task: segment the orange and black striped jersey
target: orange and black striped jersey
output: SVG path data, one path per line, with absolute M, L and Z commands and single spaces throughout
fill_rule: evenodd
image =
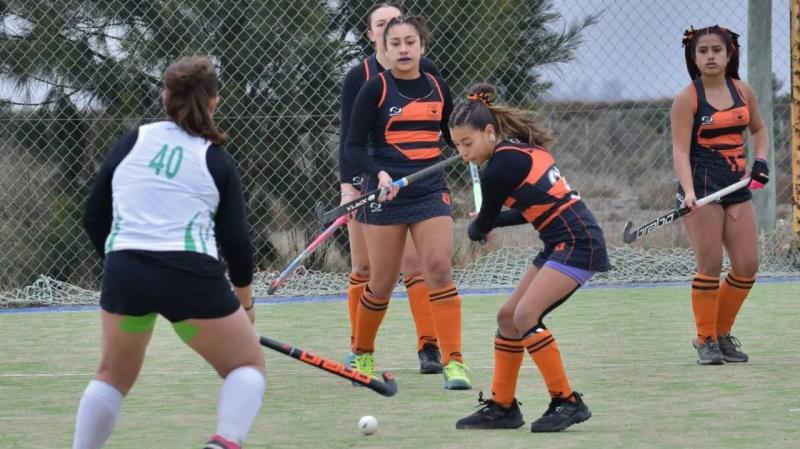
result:
M 340 142 L 338 154 L 340 178 L 340 182 L 353 182 L 354 178 L 361 177 L 363 173 L 358 173 L 351 163 L 346 158 L 345 151 L 351 116 L 356 96 L 361 88 L 366 82 L 385 70 L 373 55 L 350 68 L 343 79 L 340 100 Z M 420 61 L 420 70 L 440 78 L 443 77 L 433 62 L 423 57 Z
M 397 79 L 387 70 L 366 83 L 357 96 L 352 113 L 347 145 L 347 158 L 357 169 L 368 177 L 375 177 L 379 171 L 384 170 L 394 179 L 404 177 L 439 161 L 441 153 L 441 137 L 451 144 L 447 123 L 452 106 L 451 96 L 447 87 L 441 79 L 424 72 L 420 77 L 412 80 Z M 443 172 L 419 181 L 401 190 L 400 196 L 409 198 L 423 195 L 447 187 Z
M 690 159 L 693 165 L 699 165 L 711 169 L 726 169 L 733 172 L 744 173 L 746 161 L 744 145 L 744 132 L 750 121 L 749 108 L 735 82 L 732 78 L 726 78 L 726 83 L 734 104 L 725 110 L 718 110 L 708 103 L 702 82 L 699 77 L 693 83 L 696 100 L 690 154 Z
M 443 116 L 444 98 L 440 84 L 433 75 L 423 74 L 430 84 L 430 91 L 424 96 L 417 98 L 409 98 L 399 91 L 395 78 L 389 72 L 382 72 L 378 76 L 382 84 L 382 94 L 378 105 L 376 122 L 373 126 L 370 142 L 375 150 L 371 153 L 374 159 L 387 162 L 422 161 L 436 159 L 441 155 L 440 138 L 440 130 Z
M 496 221 L 503 205 L 517 211 L 519 219 L 530 223 L 541 232 L 566 209 L 580 201 L 579 194 L 571 189 L 566 180 L 561 174 L 551 154 L 542 147 L 529 145 L 514 139 L 508 139 L 497 144 L 493 155 L 487 164 L 481 176 L 481 184 L 483 199 L 481 210 L 477 218 L 472 225 L 471 234 L 484 235 L 497 226 Z

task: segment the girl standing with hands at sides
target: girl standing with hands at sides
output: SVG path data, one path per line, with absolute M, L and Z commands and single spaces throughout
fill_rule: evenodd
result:
M 340 107 L 341 119 L 339 159 L 342 205 L 359 195 L 363 176 L 347 159 L 345 151 L 353 105 L 358 92 L 367 81 L 376 77 L 390 66 L 383 39 L 385 25 L 392 19 L 403 14 L 401 7 L 391 2 L 381 2 L 372 6 L 367 13 L 366 19 L 368 27 L 367 36 L 375 46 L 376 53 L 350 69 L 343 80 Z M 417 350 L 421 374 L 437 374 L 442 372 L 441 358 L 432 317 L 429 296 L 417 250 L 412 239 L 407 237 L 401 260 L 401 269 L 407 290 L 409 306 L 415 323 L 417 338 Z M 347 225 L 350 245 L 351 269 L 348 293 L 348 313 L 350 324 L 350 345 L 354 342 L 356 317 L 359 301 L 365 287 L 370 278 L 370 268 L 367 244 L 364 233 L 364 225 L 355 220 L 350 220 Z M 423 56 L 420 60 L 420 70 L 436 77 L 442 77 L 431 61 Z M 351 364 L 356 356 L 350 351 L 345 361 Z
M 363 224 L 367 247 L 381 249 L 369 252 L 370 278 L 359 300 L 352 351 L 355 355 L 354 368 L 371 376 L 375 371 L 375 341 L 378 329 L 386 313 L 390 297 L 400 271 L 400 262 L 409 232 L 418 251 L 424 277 L 428 285 L 432 317 L 442 354 L 444 385 L 446 389 L 470 389 L 471 383 L 461 354 L 461 299 L 452 281 L 453 223 L 449 193 L 443 171 L 423 179 L 400 190 L 396 187 L 389 187 L 393 179 L 398 179 L 434 164 L 441 159 L 440 133 L 449 141 L 447 122 L 452 106 L 449 90 L 443 80 L 420 69 L 420 59 L 431 36 L 423 18 L 399 16 L 389 20 L 384 29 L 383 41 L 391 69 L 366 82 L 359 92 L 354 103 L 347 139 L 347 158 L 359 174 L 364 173 L 363 188 L 368 191 L 380 187 L 389 189 L 382 203 L 362 209 L 357 215 L 358 221 Z
M 497 333 L 494 340 L 495 356 L 491 399 L 485 400 L 479 395 L 480 410 L 456 422 L 456 429 L 487 429 L 516 428 L 525 424 L 514 393 L 525 351 L 530 354 L 546 385 L 551 401 L 544 415 L 532 424 L 532 432 L 560 431 L 590 418 L 591 414 L 580 394 L 571 389 L 553 333 L 542 323 L 545 316 L 563 303 L 597 272 L 608 271 L 609 265 L 603 234 L 592 214 L 562 176 L 545 146 L 553 142 L 550 131 L 542 127 L 525 111 L 492 104 L 495 88 L 487 84 L 479 84 L 472 89 L 467 101 L 458 105 L 450 116 L 449 126 L 452 139 L 464 161 L 486 165 L 481 177 L 483 201 L 478 217 L 469 224 L 468 233 L 471 240 L 482 240 L 495 227 L 529 223 L 538 231 L 544 247 L 497 314 Z M 510 208 L 501 212 L 503 204 Z
M 212 118 L 219 102 L 217 74 L 209 57 L 184 57 L 166 68 L 162 96 L 168 119 L 139 127 L 120 139 L 104 161 L 86 201 L 83 223 L 92 243 L 104 263 L 101 298 L 102 358 L 94 378 L 85 389 L 78 409 L 73 449 L 101 449 L 114 428 L 122 403 L 137 378 L 158 314 L 169 320 L 178 336 L 209 363 L 224 380 L 218 396 L 216 432 L 203 449 L 240 449 L 260 408 L 265 386 L 264 357 L 251 323 L 255 320 L 252 286 L 253 256 L 241 182 L 234 159 L 222 148 L 228 137 L 218 129 Z M 228 282 L 217 248 L 218 242 L 227 263 L 233 290 Z
M 740 348 L 739 341 L 730 333 L 738 312 L 754 283 L 758 267 L 757 228 L 750 190 L 761 189 L 769 180 L 767 161 L 768 151 L 768 138 L 754 92 L 738 75 L 739 55 L 738 35 L 717 25 L 697 30 L 691 28 L 684 33 L 685 60 L 692 82 L 678 94 L 673 103 L 671 115 L 674 169 L 679 182 L 677 201 L 679 205 L 689 207 L 693 211 L 682 219 L 697 262 L 697 271 L 692 282 L 691 301 L 698 335 L 693 343 L 697 351 L 699 364 L 714 365 L 729 362 L 746 362 L 748 357 Z M 743 132 L 748 128 L 756 157 L 749 174 L 751 181 L 749 186 L 723 197 L 719 202 L 695 209 L 695 201 L 738 181 L 747 175 Z M 728 253 L 731 266 L 722 284 L 720 280 L 724 248 Z

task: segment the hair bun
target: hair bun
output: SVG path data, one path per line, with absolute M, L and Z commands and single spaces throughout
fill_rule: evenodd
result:
M 485 103 L 488 107 L 493 103 L 497 96 L 496 94 L 497 90 L 494 86 L 488 83 L 478 83 L 471 88 L 469 93 L 467 99 L 471 101 L 479 101 Z

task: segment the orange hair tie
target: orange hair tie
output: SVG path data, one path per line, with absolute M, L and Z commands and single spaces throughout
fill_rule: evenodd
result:
M 483 103 L 487 106 L 491 106 L 491 102 L 488 97 L 489 96 L 485 93 L 481 92 L 479 93 L 469 94 L 467 97 L 468 100 L 473 101 L 478 101 Z

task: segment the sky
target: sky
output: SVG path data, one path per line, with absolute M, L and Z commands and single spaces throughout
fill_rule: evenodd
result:
M 553 87 L 544 97 L 559 100 L 636 100 L 672 97 L 690 81 L 684 64 L 681 40 L 683 31 L 691 25 L 697 28 L 718 24 L 739 33 L 742 47 L 740 75 L 747 80 L 747 28 L 748 0 L 553 0 L 564 21 L 553 26 L 560 27 L 593 13 L 601 13 L 599 23 L 586 29 L 583 35 L 584 41 L 577 51 L 574 62 L 546 68 L 542 71 L 546 79 L 553 82 Z M 790 83 L 789 0 L 772 0 L 772 71 L 783 84 L 780 94 L 788 92 Z M 35 88 L 27 98 L 6 82 L 0 82 L 0 98 L 12 98 L 18 101 L 41 100 L 44 90 Z M 766 5 L 771 0 L 751 0 Z
M 545 70 L 546 78 L 555 83 L 547 97 L 558 99 L 595 99 L 599 100 L 642 99 L 672 97 L 689 82 L 681 45 L 682 32 L 691 25 L 697 28 L 718 24 L 739 33 L 742 47 L 740 75 L 747 80 L 747 30 L 748 0 L 554 0 L 554 4 L 566 22 L 571 22 L 592 13 L 602 12 L 599 23 L 585 30 L 583 45 L 578 49 L 576 61 Z M 789 91 L 790 78 L 789 0 L 772 0 L 772 70 L 783 83 L 781 94 Z M 769 0 L 752 0 L 766 5 Z

